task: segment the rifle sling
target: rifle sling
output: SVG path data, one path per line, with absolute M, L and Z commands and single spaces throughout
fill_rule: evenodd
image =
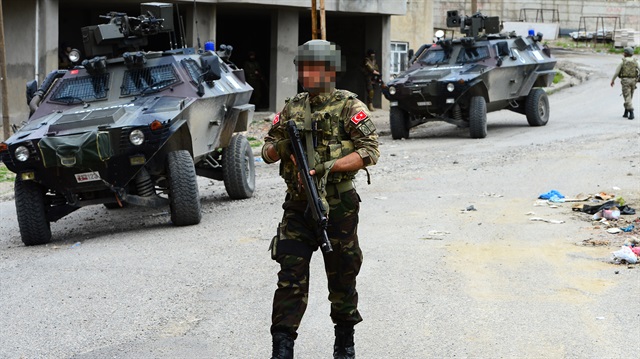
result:
M 306 151 L 308 160 L 309 168 L 311 169 L 315 168 L 316 163 L 315 162 L 315 149 L 313 145 L 313 138 L 311 117 L 310 104 L 310 99 L 308 96 L 305 105 L 305 117 L 304 130 L 306 146 Z

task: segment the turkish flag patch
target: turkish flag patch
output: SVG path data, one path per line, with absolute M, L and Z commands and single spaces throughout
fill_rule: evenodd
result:
M 274 117 L 272 124 L 272 126 L 277 124 L 279 121 L 280 113 L 277 113 Z
M 362 110 L 361 110 L 351 118 L 351 122 L 356 125 L 360 122 L 368 117 L 368 115 Z

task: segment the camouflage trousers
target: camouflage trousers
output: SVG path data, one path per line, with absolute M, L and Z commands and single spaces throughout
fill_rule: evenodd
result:
M 271 332 L 287 332 L 295 339 L 302 318 L 307 307 L 309 287 L 310 261 L 313 252 L 319 248 L 315 223 L 305 211 L 307 204 L 306 200 L 293 200 L 289 194 L 283 205 L 284 213 L 282 221 L 279 225 L 278 232 L 272 243 L 272 256 L 280 265 L 277 287 L 274 295 Z M 330 317 L 335 324 L 355 325 L 363 320 L 357 308 L 358 296 L 356 289 L 356 278 L 361 267 L 363 256 L 359 246 L 357 232 L 359 205 L 360 199 L 356 191 L 353 189 L 342 193 L 326 196 L 330 207 L 327 233 L 333 249 L 331 253 L 323 253 L 325 271 L 328 279 L 329 299 L 331 306 Z
M 636 78 L 621 78 L 622 94 L 624 98 L 624 109 L 630 111 L 634 111 L 633 104 L 633 97 L 636 86 Z

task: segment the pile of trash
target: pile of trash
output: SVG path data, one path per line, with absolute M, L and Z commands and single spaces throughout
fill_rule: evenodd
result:
M 636 214 L 636 210 L 628 205 L 623 197 L 614 194 L 603 192 L 591 195 L 584 195 L 580 194 L 572 198 L 567 198 L 556 190 L 541 194 L 538 198 L 546 201 L 550 204 L 569 202 L 573 202 L 572 211 L 583 213 L 590 216 L 591 221 L 595 229 L 603 229 L 609 235 L 624 235 L 624 241 L 619 250 L 612 252 L 613 256 L 613 262 L 621 264 L 634 264 L 639 261 L 640 251 L 640 240 L 635 236 L 640 235 L 640 219 Z M 599 241 L 599 243 L 605 244 L 609 244 L 609 241 Z

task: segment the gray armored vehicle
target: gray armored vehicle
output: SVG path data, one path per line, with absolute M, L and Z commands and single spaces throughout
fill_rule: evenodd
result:
M 422 46 L 411 59 L 409 68 L 387 83 L 388 88 L 382 92 L 390 102 L 390 128 L 393 139 L 409 138 L 409 128 L 431 121 L 443 121 L 462 127 L 469 127 L 470 138 L 485 138 L 487 133 L 487 112 L 507 109 L 525 115 L 530 126 L 544 126 L 549 120 L 549 102 L 546 94 L 542 88 L 550 85 L 554 77 L 556 60 L 550 56 L 549 49 L 540 45 L 542 34 L 521 36 L 499 34 L 500 26 L 498 17 L 488 17 L 478 13 L 470 17 L 459 16 L 457 11 L 447 11 L 447 27 L 458 27 L 467 36 L 456 39 L 441 39 L 431 46 Z
M 87 59 L 73 69 L 51 71 L 39 87 L 34 83 L 27 84 L 27 101 L 32 112 L 28 120 L 0 146 L 0 157 L 9 169 L 16 173 L 15 200 L 21 237 L 26 245 L 44 244 L 51 240 L 51 223 L 84 206 L 102 204 L 111 209 L 129 204 L 150 207 L 169 206 L 172 224 L 180 226 L 197 224 L 202 220 L 197 175 L 223 181 L 229 197 L 239 199 L 252 197 L 255 184 L 254 160 L 249 142 L 240 132 L 245 131 L 254 113 L 254 106 L 248 103 L 253 89 L 244 81 L 244 73 L 229 61 L 232 47 L 222 45 L 220 51 L 196 51 L 186 48 L 154 52 L 137 50 L 146 45 L 148 36 L 168 31 L 155 11 L 172 20 L 171 7 L 158 3 L 147 3 L 143 8 L 144 15 L 133 17 L 114 12 L 107 14 L 108 23 L 82 28 Z

